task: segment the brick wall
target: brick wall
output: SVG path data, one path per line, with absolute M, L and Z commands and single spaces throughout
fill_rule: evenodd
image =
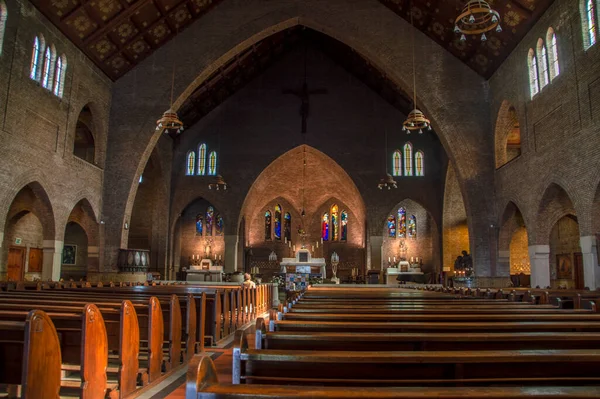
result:
M 444 196 L 443 231 L 443 267 L 445 271 L 454 270 L 454 262 L 457 256 L 460 256 L 462 251 L 465 250 L 470 253 L 469 238 L 469 233 L 465 206 L 454 167 L 449 166 L 447 172 Z

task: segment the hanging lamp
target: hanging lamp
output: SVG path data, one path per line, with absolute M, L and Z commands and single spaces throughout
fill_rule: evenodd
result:
M 481 41 L 487 41 L 486 33 L 494 29 L 498 32 L 502 32 L 499 13 L 491 8 L 488 2 L 481 0 L 470 0 L 464 7 L 461 14 L 456 18 L 455 22 L 454 33 L 461 34 L 460 41 L 466 41 L 466 35 L 480 35 Z
M 417 107 L 416 82 L 415 46 L 414 39 L 414 32 L 413 17 L 412 2 L 410 5 L 411 37 L 412 45 L 413 83 L 413 102 L 414 108 L 408 115 L 407 119 L 403 122 L 403 126 L 402 130 L 408 134 L 409 134 L 413 131 L 418 131 L 420 135 L 423 133 L 423 129 L 431 130 L 431 125 L 429 120 L 425 116 Z
M 172 74 L 171 88 L 170 101 L 170 106 L 168 110 L 164 112 L 163 116 L 156 122 L 157 125 L 156 130 L 158 131 L 163 130 L 164 133 L 172 135 L 177 135 L 183 132 L 184 128 L 183 123 L 179 118 L 177 114 L 173 109 L 173 95 L 174 91 L 175 69 L 175 57 L 173 61 Z
M 397 188 L 397 183 L 389 173 L 388 174 L 387 167 L 387 155 L 388 157 L 387 148 L 387 130 L 385 130 L 385 142 L 384 151 L 385 176 L 381 179 L 380 180 L 378 184 L 378 188 L 383 191 L 383 188 L 388 188 L 386 189 L 391 190 L 391 188 Z

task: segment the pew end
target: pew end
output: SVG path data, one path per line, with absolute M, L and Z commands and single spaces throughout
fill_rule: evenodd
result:
M 215 366 L 209 355 L 199 355 L 194 356 L 189 363 L 186 379 L 185 399 L 197 399 L 198 393 L 204 391 L 209 386 L 218 384 L 218 378 Z

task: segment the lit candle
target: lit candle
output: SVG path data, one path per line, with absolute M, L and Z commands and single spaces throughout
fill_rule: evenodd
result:
M 284 238 L 284 243 L 287 243 L 287 237 Z
M 294 253 L 296 251 L 296 247 L 294 244 L 293 247 L 292 246 Z
M 314 245 L 310 248 L 312 248 L 312 252 L 316 251 L 315 250 L 315 246 Z
M 319 241 L 316 241 L 316 248 L 319 248 Z
M 222 255 L 219 255 L 219 260 L 222 260 Z
M 396 262 L 396 258 L 394 255 L 393 259 L 394 263 Z
M 321 238 L 321 244 L 323 244 L 323 238 Z
M 391 257 L 388 257 L 388 263 L 391 263 Z
M 411 256 L 411 263 L 414 263 L 414 257 Z
M 288 245 L 290 249 L 292 246 L 291 240 L 289 243 L 288 241 Z

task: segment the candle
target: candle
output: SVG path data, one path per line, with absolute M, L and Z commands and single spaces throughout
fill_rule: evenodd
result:
M 319 248 L 319 241 L 316 241 L 316 247 Z
M 414 263 L 414 257 L 411 256 L 411 263 Z
M 321 238 L 321 244 L 323 244 L 323 238 Z
M 222 260 L 222 255 L 219 255 L 219 260 Z
M 292 246 L 292 244 L 290 240 L 288 243 L 289 248 L 293 247 Z
M 296 247 L 294 244 L 293 247 L 292 246 L 294 253 L 296 251 Z
M 312 248 L 312 252 L 316 251 L 315 250 L 315 246 L 314 245 L 310 248 Z
M 284 238 L 284 243 L 287 243 L 287 237 Z
M 393 259 L 394 263 L 396 262 L 396 258 L 394 255 Z
M 391 263 L 391 257 L 388 257 L 388 263 Z

